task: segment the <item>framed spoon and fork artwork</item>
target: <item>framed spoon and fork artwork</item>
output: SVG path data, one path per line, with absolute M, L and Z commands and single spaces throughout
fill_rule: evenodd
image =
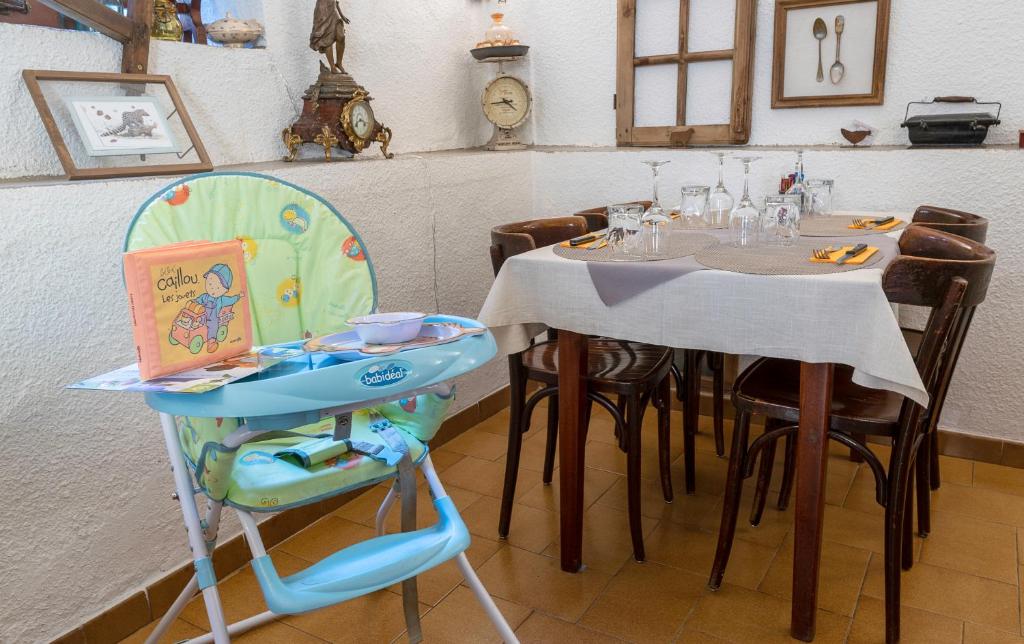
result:
M 772 108 L 880 105 L 884 100 L 884 86 L 891 0 L 777 0 L 775 7 L 774 57 L 773 63 Z

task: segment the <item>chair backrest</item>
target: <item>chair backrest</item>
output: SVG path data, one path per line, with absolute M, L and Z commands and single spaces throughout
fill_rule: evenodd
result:
M 915 211 L 912 222 L 924 226 L 965 237 L 984 244 L 987 236 L 988 222 L 986 218 L 967 212 L 926 205 L 920 207 Z
M 346 319 L 374 311 L 378 302 L 374 268 L 358 234 L 326 200 L 311 192 L 269 176 L 246 173 L 215 173 L 188 177 L 170 184 L 145 202 L 130 225 L 124 245 L 125 252 L 188 240 L 223 241 L 237 238 L 243 241 L 255 344 L 270 344 L 325 334 L 347 328 Z
M 916 358 L 917 368 L 934 404 L 942 384 L 941 373 L 954 366 L 975 308 L 985 299 L 995 263 L 995 252 L 982 244 L 960 236 L 923 226 L 911 226 L 904 231 L 899 243 L 901 254 L 889 264 L 883 276 L 883 287 L 889 300 L 894 303 L 929 307 L 931 311 Z M 912 433 L 923 430 L 918 421 L 922 410 L 908 401 L 904 406 L 901 421 L 904 432 Z
M 584 210 L 574 213 L 577 216 L 584 217 L 587 221 L 588 232 L 591 232 L 607 228 L 608 222 L 608 205 Z M 645 209 L 649 208 L 652 202 L 648 201 L 627 202 L 630 203 L 640 203 Z
M 561 242 L 588 233 L 586 218 L 578 216 L 562 217 L 531 220 L 496 226 L 491 231 L 491 243 L 490 252 L 494 274 L 497 275 L 505 261 L 510 257 L 535 249 Z

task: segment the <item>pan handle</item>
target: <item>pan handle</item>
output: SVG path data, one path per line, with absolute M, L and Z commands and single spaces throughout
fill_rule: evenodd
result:
M 942 96 L 933 98 L 933 102 L 950 103 L 976 103 L 977 101 L 976 97 L 960 96 Z

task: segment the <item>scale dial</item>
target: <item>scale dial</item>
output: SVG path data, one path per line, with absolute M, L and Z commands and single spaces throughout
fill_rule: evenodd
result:
M 521 80 L 515 77 L 507 75 L 500 75 L 488 84 L 484 91 L 482 102 L 485 116 L 496 127 L 504 129 L 511 129 L 519 126 L 525 121 L 531 109 L 532 99 L 527 85 Z

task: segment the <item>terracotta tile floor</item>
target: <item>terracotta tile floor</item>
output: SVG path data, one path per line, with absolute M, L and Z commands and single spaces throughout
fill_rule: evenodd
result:
M 613 442 L 611 418 L 596 411 L 588 442 L 584 555 L 588 568 L 576 576 L 560 572 L 558 560 L 558 485 L 541 485 L 544 439 L 542 406 L 525 441 L 512 532 L 507 542 L 498 541 L 496 531 L 504 463 L 507 410 L 434 451 L 441 477 L 474 536 L 467 555 L 522 642 L 791 642 L 788 633 L 792 546 L 792 511 L 780 512 L 770 505 L 760 527 L 752 528 L 741 518 L 730 566 L 722 590 L 711 594 L 705 587 L 714 551 L 727 461 L 715 457 L 709 419 L 703 418 L 698 442 L 697 495 L 683 495 L 679 412 L 673 414 L 673 476 L 677 497 L 669 506 L 662 501 L 657 475 L 654 413 L 645 427 L 643 509 L 648 562 L 633 562 L 626 517 L 625 461 Z M 952 643 L 1024 642 L 1021 636 L 1021 579 L 1024 571 L 1024 470 L 943 457 L 943 486 L 933 497 L 933 533 L 925 540 L 915 539 L 915 568 L 903 576 L 903 642 Z M 829 466 L 826 526 L 817 642 L 883 642 L 882 511 L 874 502 L 871 474 L 834 447 Z M 398 586 L 308 615 L 287 617 L 236 639 L 241 642 L 386 642 L 406 640 Z M 495 642 L 498 638 L 452 562 L 420 577 L 420 600 L 427 642 Z M 325 555 L 371 535 L 374 515 L 385 489 L 379 486 L 271 551 L 282 574 L 290 574 Z M 229 621 L 265 610 L 253 574 L 246 568 L 220 583 Z M 173 626 L 168 642 L 196 635 L 208 626 L 202 602 L 194 600 Z M 142 642 L 152 625 L 125 641 Z M 743 509 L 746 513 L 752 489 L 748 486 Z M 777 466 L 774 491 L 782 474 Z

